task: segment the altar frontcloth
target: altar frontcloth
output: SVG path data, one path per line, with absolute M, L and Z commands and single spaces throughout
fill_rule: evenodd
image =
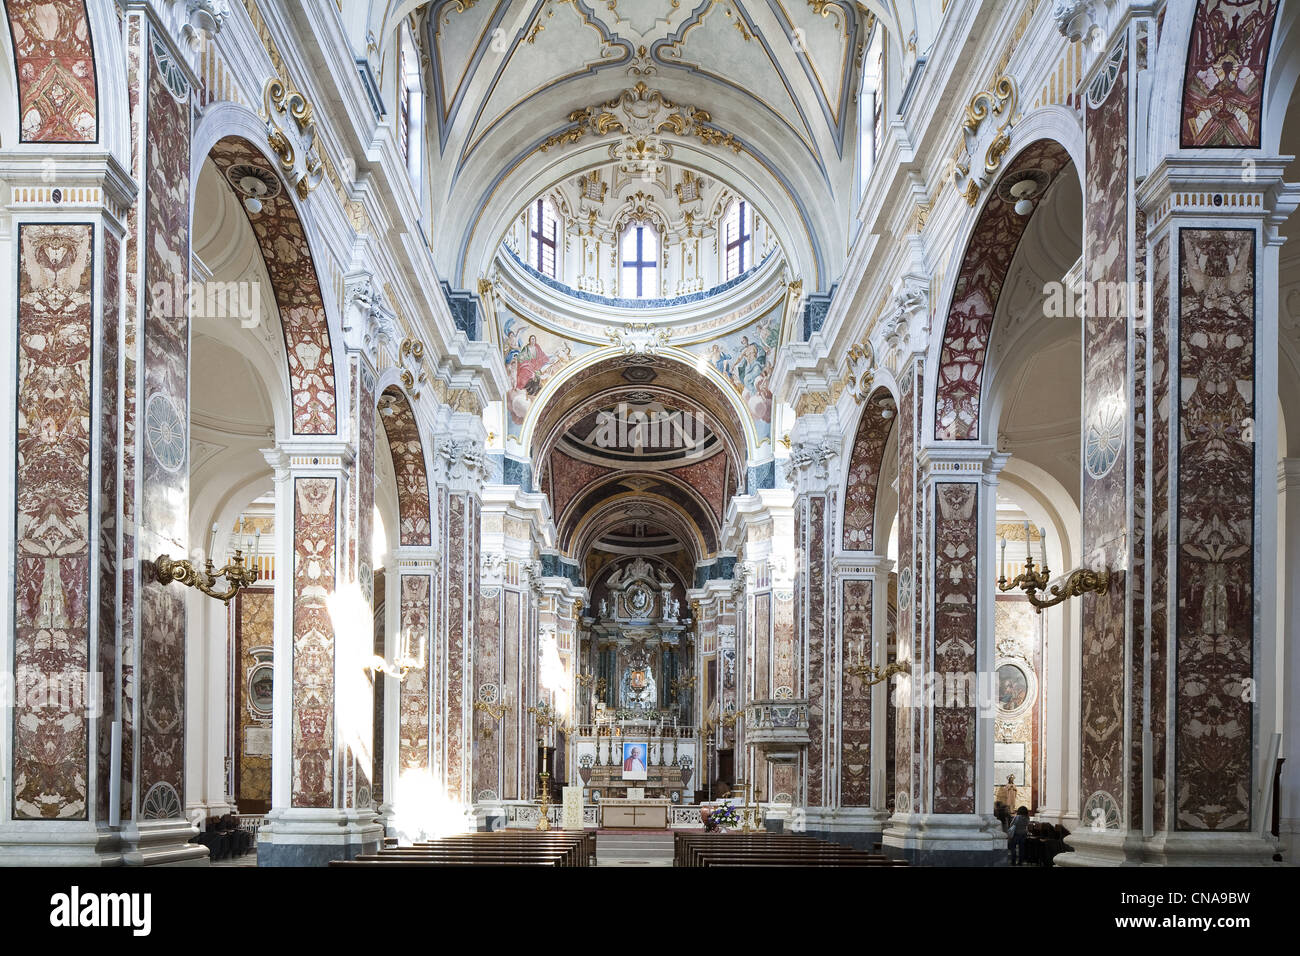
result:
M 600 827 L 607 829 L 667 829 L 669 825 L 669 813 L 670 801 L 659 799 L 634 799 L 606 798 L 600 802 Z

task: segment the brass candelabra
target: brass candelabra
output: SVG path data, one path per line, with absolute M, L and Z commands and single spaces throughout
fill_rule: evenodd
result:
M 864 662 L 859 662 L 845 666 L 845 673 L 861 680 L 866 684 L 870 686 L 889 680 L 893 675 L 910 673 L 910 665 L 905 661 L 897 661 L 882 668 L 869 665 Z
M 506 701 L 496 706 L 480 699 L 476 699 L 473 704 L 473 708 L 488 715 L 492 720 L 499 723 L 510 708 L 510 704 Z M 494 727 L 490 724 L 486 724 L 479 734 L 484 739 L 491 739 L 494 735 Z
M 260 552 L 260 530 L 254 534 L 254 552 L 249 564 L 245 567 L 242 549 L 236 548 L 230 561 L 220 569 L 215 568 L 211 555 L 219 527 L 214 523 L 207 557 L 202 568 L 196 568 L 192 561 L 184 559 L 174 559 L 167 555 L 160 555 L 154 560 L 155 579 L 164 584 L 178 582 L 188 587 L 194 587 L 202 593 L 228 604 L 241 588 L 247 588 L 258 580 L 257 560 Z M 216 581 L 223 577 L 227 583 L 225 590 L 218 590 Z
M 1002 538 L 1000 544 L 1000 572 L 997 584 L 999 591 L 1022 590 L 1038 614 L 1045 608 L 1056 606 L 1069 598 L 1092 592 L 1105 595 L 1109 588 L 1110 571 L 1106 569 L 1096 570 L 1083 568 L 1071 570 L 1059 584 L 1050 585 L 1051 575 L 1047 562 L 1046 547 L 1046 528 L 1036 529 L 1040 545 L 1041 571 L 1036 571 L 1030 550 L 1031 525 L 1025 521 L 1026 558 L 1023 571 L 1008 582 L 1006 578 L 1006 537 Z M 1038 597 L 1043 592 L 1047 597 Z

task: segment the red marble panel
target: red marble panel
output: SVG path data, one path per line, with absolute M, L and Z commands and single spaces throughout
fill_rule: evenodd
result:
M 974 683 L 968 678 L 976 672 L 979 592 L 978 537 L 978 486 L 969 482 L 939 482 L 934 485 L 935 503 L 934 633 L 933 644 L 935 672 L 944 676 L 944 692 L 934 705 L 934 781 L 933 810 L 937 813 L 975 813 L 975 756 L 976 701 L 973 697 Z
M 494 704 L 500 704 L 503 676 L 501 670 L 501 588 L 490 588 L 490 595 L 481 595 L 481 621 L 472 662 L 476 699 L 485 699 Z M 500 724 L 485 712 L 475 710 L 472 721 L 473 793 L 475 800 L 499 798 L 502 788 L 500 777 Z
M 578 494 L 586 489 L 595 481 L 603 476 L 612 473 L 612 469 L 577 460 L 555 449 L 551 454 L 548 475 L 550 482 L 552 513 L 559 518 Z
M 523 638 L 523 626 L 521 618 L 522 595 L 518 591 L 506 589 L 504 595 L 503 651 L 504 655 L 504 685 L 508 693 L 516 701 L 520 700 L 523 687 L 519 654 Z M 521 718 L 517 707 L 504 717 L 500 724 L 502 731 L 502 752 L 507 755 L 504 768 L 502 799 L 521 799 L 518 761 L 520 732 L 518 723 Z
M 981 211 L 964 254 L 945 325 L 937 377 L 934 439 L 939 440 L 979 440 L 982 378 L 996 308 L 1012 259 L 1032 215 L 1023 217 L 1015 212 L 1014 205 L 992 194 Z M 1048 178 L 1044 193 L 1070 160 L 1064 148 L 1054 141 L 1044 140 L 1031 144 L 1012 161 L 1002 178 L 1030 169 L 1041 170 Z
M 1145 523 L 1148 510 L 1146 498 L 1147 450 L 1150 430 L 1146 410 L 1149 376 L 1147 347 L 1148 325 L 1137 320 L 1132 327 L 1132 392 L 1134 459 L 1132 502 L 1132 534 L 1130 543 L 1129 576 L 1131 595 L 1130 619 L 1133 635 L 1145 634 L 1146 595 L 1145 590 L 1149 558 Z M 1143 760 L 1142 726 L 1145 706 L 1144 677 L 1146 655 L 1138 642 L 1129 658 L 1131 747 L 1129 756 L 1130 778 L 1129 827 L 1140 828 L 1143 802 L 1142 764 Z M 1135 278 L 1138 289 L 1144 289 L 1147 278 L 1146 213 L 1138 208 L 1135 212 Z M 1138 47 L 1140 60 L 1145 50 L 1143 44 Z
M 287 355 L 293 410 L 293 434 L 298 435 L 335 435 L 337 424 L 335 370 L 327 319 L 319 279 L 302 223 L 283 183 L 275 196 L 262 199 L 262 210 L 256 215 L 245 210 L 260 247 L 280 315 Z M 230 136 L 214 145 L 210 157 L 224 177 L 235 164 L 257 166 L 279 182 L 270 161 L 247 140 Z
M 430 763 L 430 678 L 431 656 L 428 652 L 430 641 L 432 578 L 428 575 L 402 575 L 400 579 L 400 635 L 410 634 L 412 642 L 424 641 L 426 667 L 410 671 L 399 687 L 399 731 L 398 773 L 411 769 L 428 770 Z
M 826 695 L 828 690 L 825 671 L 828 655 L 826 617 L 827 588 L 826 575 L 826 525 L 827 499 L 822 496 L 808 497 L 808 535 L 803 545 L 807 566 L 807 630 L 804 645 L 807 656 L 807 686 L 799 696 L 806 696 L 809 701 L 809 723 L 810 743 L 807 751 L 808 769 L 807 802 L 809 806 L 822 806 L 825 789 L 825 768 L 823 760 L 829 748 L 823 738 L 827 710 Z
M 334 802 L 334 634 L 326 599 L 335 588 L 337 552 L 337 478 L 310 477 L 294 479 L 293 647 L 292 776 L 292 807 L 332 807 Z
M 1180 137 L 1183 148 L 1259 148 L 1266 67 L 1278 4 L 1277 0 L 1199 0 L 1189 43 L 1184 85 Z
M 447 545 L 446 558 L 448 563 L 447 592 L 447 647 L 444 689 L 445 711 L 445 782 L 449 798 L 460 800 L 465 780 L 464 740 L 465 672 L 468 608 L 467 592 L 472 575 L 477 579 L 478 567 L 469 567 L 469 543 L 468 539 L 470 502 L 469 496 L 453 494 L 448 499 Z
M 150 560 L 161 554 L 186 555 L 189 548 L 188 452 L 189 326 L 187 287 L 190 261 L 190 103 L 187 89 L 173 90 L 166 71 L 169 64 L 155 30 L 149 29 L 147 96 L 144 257 L 146 298 L 141 351 L 142 371 L 138 548 Z M 159 583 L 147 569 L 140 584 L 136 746 L 140 800 L 154 788 L 172 788 L 183 806 L 184 736 L 184 654 L 186 623 L 186 590 L 179 585 Z
M 101 715 L 107 714 L 116 684 L 118 580 L 119 568 L 117 540 L 119 497 L 117 465 L 119 430 L 121 295 L 121 241 L 114 235 L 106 231 L 103 235 L 102 302 L 102 326 L 100 336 L 100 430 L 98 450 L 100 497 L 98 560 L 99 569 L 97 683 L 103 708 Z M 100 720 L 97 744 L 97 814 L 101 820 L 108 818 L 111 768 L 111 717 Z
M 842 549 L 870 551 L 874 549 L 874 529 L 877 495 L 885 448 L 897 416 L 894 402 L 887 389 L 879 388 L 872 392 L 864 406 L 852 448 L 845 491 L 842 537 Z
M 75 699 L 58 694 L 25 701 L 27 688 L 76 687 L 89 669 L 91 544 L 91 394 L 94 323 L 94 233 L 91 224 L 21 224 L 18 228 L 17 405 L 15 481 L 14 676 L 18 691 L 13 710 L 13 819 L 87 819 L 89 794 L 88 715 Z
M 1176 719 L 1176 826 L 1183 830 L 1249 830 L 1252 805 L 1252 694 L 1246 693 L 1246 681 L 1253 678 L 1254 594 L 1255 445 L 1243 429 L 1255 416 L 1255 235 L 1254 231 L 1182 229 L 1179 233 L 1179 376 L 1177 520 Z
M 393 463 L 398 500 L 400 544 L 404 546 L 427 546 L 431 545 L 430 500 L 425 456 L 417 422 L 406 396 L 398 388 L 390 386 L 381 396 L 379 410 Z
M 136 593 L 140 562 L 136 560 L 137 518 L 138 391 L 140 330 L 145 305 L 143 293 L 147 280 L 142 240 L 143 198 L 138 196 L 127 212 L 125 285 L 126 299 L 123 326 L 122 432 L 121 453 L 122 493 L 122 553 L 120 615 L 121 704 L 117 714 L 121 724 L 120 812 L 123 820 L 131 820 L 133 803 L 136 678 Z M 143 92 L 148 84 L 143 72 L 149 65 L 144 52 L 147 29 L 143 13 L 131 13 L 127 19 L 127 61 L 131 138 L 131 170 L 136 183 L 144 181 L 146 143 Z
M 1150 666 L 1153 791 L 1152 797 L 1155 829 L 1166 829 L 1167 757 L 1166 737 L 1167 689 L 1169 650 L 1169 565 L 1168 560 L 1170 521 L 1171 374 L 1170 333 L 1171 244 L 1169 235 L 1163 235 L 1153 248 L 1150 272 L 1153 285 L 1153 304 L 1151 328 L 1152 358 L 1150 377 L 1152 420 L 1150 424 L 1152 516 L 1150 580 Z
M 923 380 L 915 367 L 900 378 L 898 451 L 899 531 L 898 561 L 899 575 L 898 633 L 899 653 L 906 647 L 908 659 L 914 662 L 920 659 L 916 651 L 919 617 L 912 597 L 923 550 L 915 547 L 916 518 L 921 504 L 916 493 L 916 465 L 914 450 L 920 426 L 915 381 Z M 914 812 L 918 790 L 918 780 L 913 755 L 918 745 L 919 725 L 907 694 L 898 691 L 908 686 L 901 683 L 891 688 L 891 693 L 901 698 L 897 716 L 895 802 L 896 810 L 901 813 Z
M 866 807 L 870 805 L 870 780 L 871 688 L 860 679 L 841 671 L 841 700 L 840 745 L 841 751 L 840 806 Z M 841 660 L 848 661 L 853 656 L 853 643 L 865 639 L 874 644 L 872 622 L 873 581 L 852 579 L 840 582 L 843 620 L 843 639 L 841 643 Z
M 20 143 L 92 143 L 98 141 L 97 96 L 93 43 L 85 0 L 10 0 L 5 4 L 14 51 L 20 115 Z
M 1125 435 L 1131 416 L 1131 393 L 1127 380 L 1129 316 L 1096 309 L 1084 319 L 1084 469 L 1082 478 L 1083 552 L 1085 566 L 1111 568 L 1111 587 L 1106 595 L 1089 594 L 1082 597 L 1082 692 L 1081 784 L 1083 811 L 1089 825 L 1103 819 L 1108 826 L 1121 827 L 1124 813 L 1124 732 L 1126 689 L 1125 631 L 1127 575 L 1116 567 L 1128 526 Z M 1085 127 L 1088 161 L 1085 177 L 1084 279 L 1091 284 L 1124 283 L 1128 278 L 1128 52 L 1120 58 L 1110 90 L 1089 90 Z
M 708 504 L 716 520 L 720 523 L 724 516 L 727 503 L 727 455 L 720 452 L 703 461 L 673 469 L 669 473 L 690 485 Z

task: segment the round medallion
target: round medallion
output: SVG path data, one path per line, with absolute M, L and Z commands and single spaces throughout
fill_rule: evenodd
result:
M 1031 669 L 1022 661 L 1003 660 L 998 662 L 996 669 L 998 714 L 1004 717 L 1014 717 L 1023 713 L 1032 706 L 1036 698 L 1036 681 Z
M 1112 795 L 1105 791 L 1096 791 L 1089 797 L 1084 806 L 1082 816 L 1083 824 L 1096 831 L 1111 829 L 1119 830 L 1121 826 L 1120 811 L 1118 803 Z
M 186 423 L 172 399 L 162 393 L 156 392 L 147 399 L 145 414 L 145 433 L 148 446 L 158 463 L 169 473 L 178 473 L 186 462 Z
M 179 796 L 175 788 L 170 783 L 160 782 L 152 786 L 147 792 L 144 797 L 141 815 L 144 820 L 157 820 L 176 819 L 184 816 Z
M 1088 418 L 1085 439 L 1085 467 L 1092 478 L 1104 478 L 1118 458 L 1123 445 L 1125 423 L 1124 406 L 1117 402 L 1104 402 L 1094 409 Z
M 628 590 L 627 598 L 629 606 L 634 613 L 638 615 L 643 615 L 649 611 L 651 602 L 651 598 L 649 592 L 645 587 L 638 585 Z

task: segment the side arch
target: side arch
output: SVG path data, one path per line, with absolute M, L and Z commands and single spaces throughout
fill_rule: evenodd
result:
M 840 550 L 872 552 L 876 550 L 876 507 L 886 448 L 897 417 L 897 401 L 887 388 L 877 386 L 863 404 L 850 454 L 844 489 Z
M 1015 212 L 1013 200 L 1000 194 L 1004 184 L 1033 175 L 1041 185 L 1033 200 L 1035 210 L 1073 157 L 1057 139 L 1033 139 L 1010 161 L 994 186 L 988 189 L 958 266 L 934 365 L 933 438 L 937 441 L 980 441 L 981 433 L 982 392 L 985 366 L 997 304 L 1017 248 L 1034 212 L 1024 217 Z
M 266 133 L 264 127 L 246 108 L 221 104 L 211 110 L 195 136 L 192 157 L 192 181 L 198 183 L 197 169 L 209 157 L 242 206 L 251 226 L 264 261 L 281 321 L 288 367 L 292 412 L 292 435 L 329 436 L 337 434 L 340 413 L 332 341 L 342 341 L 337 328 L 332 330 L 324 290 L 308 236 L 308 223 L 290 197 L 291 192 L 276 172 L 276 161 L 255 142 Z M 261 183 L 257 197 L 262 209 L 254 214 L 245 204 L 251 179 Z
M 399 387 L 391 384 L 381 392 L 378 401 L 378 414 L 383 426 L 392 458 L 397 492 L 399 544 L 404 547 L 432 546 L 432 532 L 427 462 L 417 420 L 407 397 Z

